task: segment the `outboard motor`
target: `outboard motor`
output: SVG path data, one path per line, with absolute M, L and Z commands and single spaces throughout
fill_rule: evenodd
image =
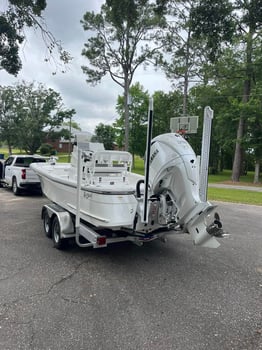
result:
M 208 202 L 201 201 L 199 195 L 199 166 L 197 158 L 192 148 L 186 140 L 180 135 L 176 133 L 169 133 L 160 135 L 154 138 L 151 143 L 149 179 L 150 191 L 155 196 L 168 198 L 169 212 L 172 205 L 173 221 L 185 231 L 191 234 L 195 243 L 204 246 L 216 248 L 220 245 L 214 237 L 216 229 L 214 225 L 207 230 L 206 219 L 215 207 Z M 166 211 L 166 205 L 162 205 L 160 209 L 164 207 Z

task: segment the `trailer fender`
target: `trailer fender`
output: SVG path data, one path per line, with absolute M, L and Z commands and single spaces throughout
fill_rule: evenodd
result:
M 48 204 L 43 206 L 41 216 L 43 220 L 45 210 L 47 212 L 50 219 L 50 223 L 52 222 L 55 216 L 57 217 L 59 222 L 61 233 L 61 238 L 67 238 L 69 233 L 70 234 L 74 234 L 75 230 L 74 225 L 71 214 L 67 211 L 55 204 Z

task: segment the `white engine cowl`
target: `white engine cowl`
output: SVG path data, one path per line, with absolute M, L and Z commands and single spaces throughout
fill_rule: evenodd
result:
M 174 210 L 176 223 L 182 227 L 185 232 L 189 232 L 193 237 L 195 244 L 211 247 L 216 247 L 220 244 L 208 233 L 206 223 L 206 218 L 215 207 L 208 202 L 201 201 L 199 195 L 199 166 L 197 158 L 192 148 L 189 144 L 183 137 L 176 133 L 169 133 L 160 135 L 154 138 L 151 143 L 149 179 L 150 191 L 152 195 L 168 194 L 173 202 L 176 209 Z

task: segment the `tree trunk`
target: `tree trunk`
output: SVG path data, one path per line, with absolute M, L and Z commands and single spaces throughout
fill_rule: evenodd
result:
M 235 148 L 234 159 L 233 163 L 232 176 L 232 181 L 235 182 L 239 182 L 241 173 L 242 156 L 243 152 L 242 153 L 241 139 L 243 138 L 244 134 L 244 117 L 242 112 L 239 121 L 237 132 L 237 138 Z
M 241 144 L 242 139 L 244 135 L 245 127 L 245 115 L 241 112 L 238 126 L 237 135 L 233 165 L 232 174 L 232 182 L 239 182 L 241 173 L 241 165 L 243 157 L 242 158 L 243 150 Z M 246 57 L 246 77 L 244 83 L 243 94 L 242 101 L 244 104 L 248 102 L 251 90 L 252 72 L 252 31 L 251 29 L 247 36 Z
M 189 76 L 189 64 L 190 46 L 190 39 L 191 33 L 189 29 L 186 45 L 186 52 L 185 63 L 186 67 L 184 77 L 184 82 L 183 101 L 183 115 L 184 117 L 187 116 L 187 106 L 188 94 Z
M 184 117 L 187 116 L 187 105 L 188 89 L 188 70 L 185 74 L 184 79 L 184 84 L 183 101 L 183 115 Z
M 258 159 L 256 159 L 255 166 L 255 170 L 254 179 L 253 183 L 256 184 L 260 183 L 259 182 L 260 168 L 260 160 Z
M 129 91 L 129 89 L 128 82 L 125 83 L 124 97 L 124 101 L 125 117 L 125 139 L 124 150 L 127 151 L 129 150 L 129 108 L 128 101 L 129 95 L 128 97 Z
M 9 156 L 12 155 L 12 147 L 10 143 L 8 143 L 8 148 Z
M 9 156 L 12 155 L 12 138 L 8 135 L 7 134 L 6 141 L 7 143 Z

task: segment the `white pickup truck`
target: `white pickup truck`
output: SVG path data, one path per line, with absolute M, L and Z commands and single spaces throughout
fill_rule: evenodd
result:
M 0 163 L 0 183 L 4 185 L 12 188 L 14 194 L 17 195 L 21 192 L 22 189 L 32 189 L 41 190 L 41 186 L 39 178 L 31 168 L 30 170 L 30 164 L 34 162 L 46 162 L 46 158 L 36 155 L 10 155 L 5 161 Z

